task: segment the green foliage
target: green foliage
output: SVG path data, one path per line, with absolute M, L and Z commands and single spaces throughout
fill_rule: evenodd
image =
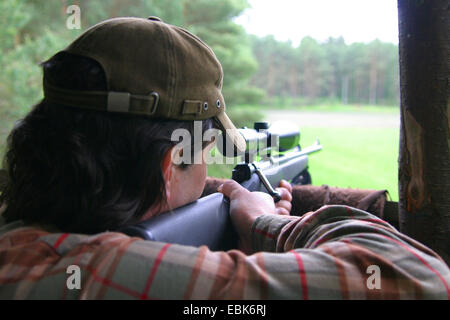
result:
M 9 50 L 13 48 L 18 39 L 18 31 L 30 20 L 31 16 L 29 13 L 24 10 L 24 3 L 18 0 L 4 0 L 0 2 L 0 22 L 2 26 L 0 29 L 0 42 L 3 50 Z M 0 59 L 4 59 L 1 55 Z

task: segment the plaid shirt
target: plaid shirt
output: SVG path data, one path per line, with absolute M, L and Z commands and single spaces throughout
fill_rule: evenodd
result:
M 300 217 L 265 215 L 258 217 L 252 228 L 252 238 L 255 255 L 246 255 L 237 249 L 226 252 L 213 252 L 204 246 L 199 248 L 165 243 L 146 241 L 119 233 L 107 232 L 91 236 L 78 234 L 52 233 L 17 222 L 0 227 L 0 299 L 275 299 L 450 299 L 450 270 L 440 257 L 426 247 L 397 231 L 387 223 L 366 212 L 345 206 L 326 206 Z M 69 289 L 67 283 L 72 274 L 67 272 L 70 265 L 79 266 L 81 278 L 81 289 Z

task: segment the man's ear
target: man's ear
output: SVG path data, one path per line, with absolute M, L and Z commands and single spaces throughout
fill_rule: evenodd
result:
M 165 183 L 166 196 L 167 200 L 170 196 L 171 182 L 173 171 L 172 154 L 174 149 L 172 146 L 165 154 L 163 158 L 162 165 L 162 172 L 164 177 Z
M 166 153 L 163 158 L 162 164 L 162 168 L 163 174 L 165 180 L 166 198 L 169 199 L 170 197 L 172 180 L 174 177 L 177 165 L 175 163 L 180 163 L 182 155 L 182 149 L 175 147 L 171 147 Z

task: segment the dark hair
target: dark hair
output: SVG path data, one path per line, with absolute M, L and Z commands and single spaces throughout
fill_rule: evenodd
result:
M 7 205 L 3 215 L 7 222 L 21 219 L 27 223 L 51 224 L 64 232 L 93 233 L 116 229 L 120 226 L 138 221 L 152 205 L 165 201 L 165 182 L 161 167 L 164 154 L 177 143 L 170 140 L 173 129 L 184 128 L 193 133 L 194 121 L 153 120 L 142 116 L 92 111 L 58 105 L 43 100 L 22 120 L 18 122 L 8 137 L 8 144 L 4 165 L 8 173 L 8 182 L 0 198 L 0 203 Z M 105 75 L 100 65 L 94 60 L 61 52 L 43 65 L 44 77 L 49 83 L 63 88 L 75 90 L 106 90 Z M 203 121 L 203 132 L 213 126 L 213 120 Z

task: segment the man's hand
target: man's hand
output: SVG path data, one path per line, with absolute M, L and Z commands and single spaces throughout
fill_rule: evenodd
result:
M 232 179 L 219 186 L 218 191 L 222 193 L 230 199 L 230 212 L 231 218 L 240 239 L 240 249 L 248 254 L 252 252 L 251 239 L 251 228 L 257 217 L 264 214 L 276 214 L 289 215 L 292 197 L 291 192 L 292 188 L 288 182 L 282 181 L 277 191 L 281 193 L 282 199 L 275 205 L 273 199 L 269 194 L 261 192 L 250 192 Z
M 292 187 L 290 183 L 284 180 L 280 180 L 280 187 L 275 189 L 281 194 L 281 200 L 275 204 L 276 208 L 277 214 L 284 215 L 289 215 L 292 207 L 291 200 L 292 202 Z

